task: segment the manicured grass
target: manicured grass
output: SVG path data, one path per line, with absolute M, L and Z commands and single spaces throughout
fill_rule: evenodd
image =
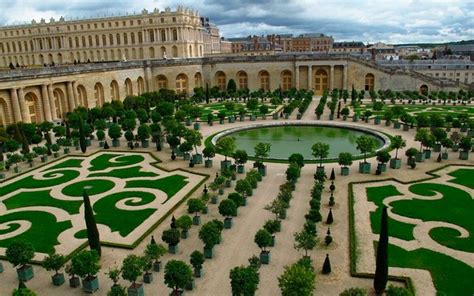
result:
M 82 167 L 82 163 L 84 160 L 85 159 L 72 158 L 71 159 L 67 159 L 47 169 L 48 171 L 51 170 L 63 168 L 80 168 Z
M 82 204 L 82 200 L 74 200 L 70 199 L 66 200 L 62 200 L 51 197 L 50 190 L 41 190 L 43 191 L 23 192 L 19 193 L 3 201 L 7 209 L 7 210 L 16 209 L 27 207 L 39 207 L 37 206 L 45 207 L 49 207 L 58 208 L 64 210 L 72 215 L 79 213 L 79 209 Z
M 157 210 L 153 208 L 134 210 L 132 206 L 138 206 L 145 205 L 154 201 L 156 197 L 151 193 L 139 191 L 124 191 L 104 197 L 94 203 L 93 207 L 95 214 L 96 222 L 102 224 L 107 225 L 113 231 L 119 231 L 120 235 L 124 237 L 126 236 L 147 219 Z M 125 202 L 125 205 L 132 207 L 126 210 L 117 208 L 116 206 L 117 202 L 124 199 L 130 199 Z M 139 200 L 130 200 L 134 198 Z
M 32 176 L 25 177 L 18 180 L 7 185 L 0 187 L 0 197 L 14 191 L 21 189 L 39 189 L 59 185 L 72 180 L 78 177 L 80 173 L 76 171 L 70 170 L 61 170 L 59 171 L 51 171 L 46 173 L 41 176 L 47 179 L 42 180 L 36 179 Z
M 448 174 L 451 176 L 456 178 L 455 179 L 448 181 L 450 182 L 458 184 L 474 189 L 474 169 L 459 169 Z
M 219 120 L 217 117 L 220 111 L 225 111 L 226 117 L 233 115 L 239 116 L 238 114 L 238 110 L 241 106 L 245 108 L 246 116 L 250 115 L 254 113 L 258 116 L 264 115 L 259 111 L 259 107 L 263 104 L 259 104 L 257 110 L 253 111 L 247 108 L 245 104 L 241 103 L 236 103 L 234 111 L 230 111 L 226 109 L 224 103 L 214 103 L 212 104 L 204 105 L 201 114 L 200 120 L 207 121 L 207 117 L 209 113 L 213 113 L 215 120 Z M 270 104 L 266 104 L 269 111 L 267 115 L 272 113 L 278 106 L 275 106 Z
M 122 179 L 141 177 L 154 177 L 158 176 L 158 174 L 151 172 L 145 172 L 141 171 L 142 167 L 140 166 L 136 166 L 128 168 L 111 170 L 110 172 L 93 173 L 87 176 L 90 177 L 114 177 Z
M 112 189 L 115 185 L 114 181 L 104 180 L 86 180 L 74 183 L 73 183 L 63 188 L 62 192 L 64 195 L 76 197 L 82 196 L 85 189 L 90 196 L 99 194 L 104 193 Z
M 103 170 L 114 167 L 119 167 L 132 165 L 137 164 L 145 160 L 142 155 L 133 154 L 129 155 L 123 154 L 124 155 L 114 154 L 109 154 L 105 153 L 107 154 L 102 154 L 96 157 L 91 161 L 91 166 L 87 169 L 90 171 L 98 171 Z
M 166 193 L 168 197 L 164 203 L 165 203 L 188 183 L 185 179 L 186 177 L 179 175 L 172 175 L 167 177 L 155 180 L 131 180 L 126 182 L 126 188 L 152 188 L 160 190 Z
M 472 118 L 474 115 L 474 108 L 469 106 L 451 106 L 429 105 L 431 104 L 423 105 L 410 105 L 406 104 L 404 105 L 396 105 L 403 107 L 405 111 L 415 116 L 419 114 L 423 114 L 429 116 L 433 114 L 438 114 L 443 117 L 448 114 L 452 116 L 453 118 L 457 118 L 459 114 L 464 113 L 468 113 Z M 353 109 L 354 113 L 360 116 L 362 116 L 365 111 L 368 110 L 372 111 L 373 115 L 371 116 L 383 116 L 386 110 L 390 108 L 395 105 L 388 104 L 384 105 L 382 110 L 377 111 L 373 109 L 373 104 L 366 104 Z
M 42 211 L 22 211 L 20 212 L 9 213 L 0 215 L 0 224 L 7 225 L 6 223 L 11 223 L 5 228 L 0 228 L 0 234 L 10 233 L 14 229 L 18 229 L 18 224 L 11 221 L 28 221 L 31 223 L 31 227 L 24 232 L 11 238 L 0 240 L 0 247 L 7 248 L 12 242 L 20 240 L 21 241 L 26 241 L 32 244 L 36 252 L 45 253 L 50 253 L 54 251 L 54 246 L 59 244 L 57 237 L 64 231 L 72 227 L 71 221 L 57 221 L 55 215 Z

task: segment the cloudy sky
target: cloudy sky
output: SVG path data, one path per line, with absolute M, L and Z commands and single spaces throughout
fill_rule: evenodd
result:
M 220 27 L 222 37 L 239 37 L 255 34 L 291 33 L 296 34 L 315 32 L 332 35 L 335 40 L 372 42 L 379 41 L 391 43 L 442 42 L 474 39 L 474 0 L 352 0 L 203 0 L 78 0 L 0 0 L 0 24 L 7 25 L 29 22 L 33 19 L 39 20 L 44 17 L 47 21 L 52 17 L 58 19 L 61 15 L 68 19 L 132 13 L 139 13 L 144 7 L 150 11 L 155 8 L 162 9 L 169 6 L 174 10 L 179 4 L 198 10 L 202 16 L 207 16 Z

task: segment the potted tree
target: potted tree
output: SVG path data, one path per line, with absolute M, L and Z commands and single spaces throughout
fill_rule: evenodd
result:
M 254 295 L 258 287 L 259 281 L 259 276 L 258 269 L 251 266 L 246 267 L 242 266 L 238 266 L 231 269 L 230 274 L 232 293 L 232 295 Z
M 430 138 L 430 134 L 428 130 L 429 129 L 421 128 L 416 132 L 415 138 L 415 142 L 416 141 L 420 142 L 420 148 L 418 153 L 416 156 L 416 161 L 419 162 L 423 162 L 425 159 L 426 155 L 423 151 L 423 147 L 428 141 L 429 136 Z
M 445 130 L 445 129 L 438 127 L 439 128 L 435 128 L 432 130 L 432 134 L 435 140 L 435 145 L 434 143 L 433 150 L 436 152 L 441 152 L 441 149 L 443 140 L 447 138 L 447 133 Z
M 264 158 L 268 157 L 271 150 L 271 144 L 269 143 L 258 143 L 254 148 L 255 153 L 255 157 L 257 158 L 256 164 L 255 162 L 254 167 L 258 168 L 258 172 L 263 176 L 265 176 L 267 172 L 267 168 L 264 164 Z
M 347 176 L 349 173 L 349 166 L 352 165 L 353 161 L 353 157 L 351 153 L 347 152 L 341 152 L 338 157 L 338 162 L 340 166 L 341 164 L 341 175 L 343 176 Z
M 219 140 L 216 144 L 216 148 L 217 152 L 225 156 L 225 160 L 221 162 L 221 170 L 228 169 L 230 169 L 231 163 L 232 162 L 226 158 L 229 157 L 234 154 L 233 153 L 236 147 L 235 140 L 235 138 L 231 137 L 226 137 L 224 138 Z
M 235 192 L 228 194 L 228 199 L 232 200 L 238 208 L 241 206 L 246 206 L 246 198 L 245 198 L 240 194 L 236 192 Z
M 220 242 L 220 235 L 221 231 L 216 224 L 212 221 L 211 221 L 202 225 L 202 226 L 199 232 L 199 238 L 203 241 L 204 245 L 204 256 L 207 258 L 212 258 L 213 256 L 213 250 L 214 246 Z
M 143 274 L 143 270 L 144 262 L 143 258 L 132 254 L 129 254 L 123 261 L 121 269 L 122 278 L 126 280 L 131 282 L 130 286 L 127 290 L 129 296 L 144 296 L 144 292 L 143 285 L 136 282 L 137 278 Z
M 224 229 L 228 229 L 232 228 L 232 217 L 238 216 L 237 215 L 237 206 L 232 199 L 225 199 L 220 202 L 218 209 L 220 214 L 225 217 L 224 222 Z
M 151 130 L 148 124 L 144 123 L 139 126 L 137 132 L 139 139 L 140 139 L 142 148 L 148 148 L 149 146 L 149 139 L 151 134 Z
M 255 242 L 261 250 L 260 257 L 260 262 L 263 264 L 269 264 L 270 258 L 270 251 L 266 249 L 266 248 L 270 246 L 272 242 L 272 236 L 268 231 L 264 229 L 261 229 L 257 231 L 257 232 L 254 239 Z
M 198 153 L 198 151 L 197 147 L 202 145 L 202 135 L 199 131 L 193 130 L 188 130 L 185 135 L 185 138 L 186 142 L 190 143 L 195 150 L 195 154 L 193 156 L 193 160 L 195 164 L 202 164 L 203 162 L 203 158 L 202 154 Z
M 266 116 L 269 110 L 268 106 L 264 104 L 262 104 L 259 108 L 259 110 L 263 120 L 267 119 L 266 118 Z
M 315 246 L 316 248 L 317 241 L 315 235 L 314 235 L 303 230 L 303 231 L 294 234 L 295 242 L 294 246 L 298 251 L 303 249 L 305 253 L 304 258 L 309 258 L 308 254 L 308 250 L 313 250 Z
M 237 173 L 241 174 L 244 173 L 245 168 L 244 166 L 248 159 L 248 155 L 246 151 L 244 150 L 236 150 L 234 154 L 234 158 L 237 165 Z
M 32 266 L 27 264 L 34 256 L 34 250 L 33 246 L 29 243 L 20 241 L 13 241 L 8 247 L 6 251 L 5 255 L 7 259 L 13 266 L 17 268 L 17 276 L 20 281 L 26 282 L 33 278 L 34 274 Z
M 162 235 L 162 240 L 168 244 L 168 252 L 172 254 L 176 254 L 178 251 L 178 245 L 180 241 L 180 232 L 179 230 L 175 228 L 170 228 L 172 229 L 165 230 Z
M 448 158 L 448 148 L 452 148 L 453 147 L 453 143 L 451 139 L 447 138 L 445 138 L 441 143 L 444 148 L 444 151 L 442 153 L 442 159 L 447 160 Z
M 105 132 L 102 130 L 97 130 L 96 135 L 99 142 L 99 147 L 103 147 L 104 145 L 105 136 Z
M 386 171 L 386 164 L 390 159 L 391 158 L 389 152 L 388 152 L 385 150 L 381 150 L 377 152 L 376 157 L 377 161 L 379 162 L 377 166 L 377 170 L 381 173 Z
M 153 264 L 153 270 L 157 272 L 159 272 L 161 268 L 161 263 L 160 258 L 164 255 L 165 255 L 167 251 L 165 247 L 163 245 L 159 244 L 156 243 L 153 237 L 150 243 L 146 246 L 145 252 L 145 256 L 149 257 L 150 259 L 154 261 Z
M 269 211 L 275 215 L 275 219 L 278 220 L 287 218 L 286 217 L 286 211 L 289 206 L 287 202 L 280 198 L 276 198 L 269 204 L 264 207 L 264 209 Z
M 186 141 L 185 141 L 179 145 L 179 151 L 182 153 L 184 161 L 185 160 L 190 160 L 190 150 L 191 152 L 193 148 L 192 144 Z
M 57 143 L 51 145 L 51 150 L 53 151 L 53 155 L 55 158 L 59 157 L 59 153 L 60 147 Z
M 188 213 L 194 213 L 193 222 L 194 225 L 199 225 L 201 221 L 199 214 L 203 209 L 204 207 L 204 201 L 203 203 L 202 199 L 196 198 L 192 198 L 187 201 L 188 211 Z
M 171 260 L 166 263 L 165 269 L 165 274 L 164 279 L 165 283 L 168 287 L 173 289 L 171 296 L 178 296 L 183 295 L 184 291 L 182 290 L 187 287 L 193 280 L 193 273 L 191 268 L 187 264 L 182 261 L 176 260 Z
M 411 165 L 415 163 L 415 156 L 419 153 L 417 149 L 412 147 L 413 148 L 410 148 L 405 151 L 405 155 L 408 157 L 407 162 L 407 164 L 411 166 Z
M 205 166 L 206 168 L 210 168 L 213 166 L 213 162 L 212 159 L 215 155 L 215 151 L 214 146 L 208 146 L 203 149 L 203 155 L 206 159 L 205 162 Z
M 329 153 L 330 146 L 329 145 L 324 143 L 318 142 L 319 143 L 315 143 L 312 147 L 312 155 L 317 158 L 321 159 L 320 160 L 319 166 L 317 167 L 317 171 L 321 171 L 324 172 L 323 159 L 328 157 Z
M 109 269 L 108 273 L 107 271 L 107 275 L 113 282 L 113 284 L 111 288 L 113 289 L 113 288 L 118 286 L 121 287 L 118 283 L 119 279 L 120 280 L 121 271 L 122 270 L 117 267 L 113 267 L 112 269 Z
M 75 271 L 78 276 L 82 278 L 83 291 L 87 293 L 93 293 L 99 289 L 99 283 L 98 278 L 96 275 L 100 268 L 99 261 L 99 256 L 96 250 L 91 250 L 89 251 L 85 250 L 80 252 L 73 257 L 71 262 L 73 270 Z
M 188 233 L 193 223 L 192 219 L 190 216 L 186 215 L 183 215 L 176 220 L 176 225 L 181 231 L 181 238 L 185 239 L 188 238 Z
M 108 132 L 109 137 L 112 138 L 112 146 L 115 147 L 119 147 L 120 145 L 120 140 L 119 140 L 122 135 L 122 131 L 120 126 L 119 125 L 114 123 L 109 127 Z
M 460 151 L 459 155 L 459 159 L 464 160 L 468 160 L 469 156 L 469 152 L 472 146 L 472 140 L 470 136 L 466 136 L 462 138 L 459 145 L 462 150 Z
M 391 109 L 387 109 L 384 113 L 385 124 L 386 126 L 390 126 L 393 118 L 394 116 L 393 111 Z
M 391 159 L 390 160 L 390 168 L 395 169 L 399 169 L 401 166 L 401 159 L 398 158 L 398 150 L 403 148 L 406 147 L 406 141 L 399 135 L 398 135 L 393 138 L 392 139 L 391 144 L 391 148 L 394 149 L 395 149 L 395 157 Z
M 263 228 L 269 232 L 272 236 L 272 240 L 270 246 L 272 247 L 275 245 L 276 241 L 275 233 L 281 231 L 281 221 L 279 220 L 267 220 L 264 225 Z
M 203 274 L 202 266 L 205 260 L 204 254 L 197 250 L 196 250 L 190 254 L 190 264 L 193 266 L 194 270 L 194 277 L 199 278 L 201 278 Z
M 346 121 L 348 116 L 350 113 L 350 111 L 348 107 L 344 107 L 341 111 L 341 113 L 339 113 L 343 116 L 343 120 Z
M 459 132 L 455 131 L 450 135 L 450 140 L 453 142 L 452 149 L 453 152 L 457 152 L 459 148 L 459 144 L 462 138 L 462 136 Z
M 77 273 L 74 266 L 72 264 L 68 264 L 65 268 L 65 272 L 70 276 L 69 281 L 69 286 L 72 288 L 76 288 L 80 286 L 80 279 L 77 275 Z
M 367 162 L 366 157 L 367 159 L 367 153 L 371 153 L 375 150 L 376 144 L 375 139 L 369 136 L 367 136 L 363 135 L 363 136 L 358 137 L 356 141 L 357 145 L 357 149 L 364 155 L 364 162 L 360 162 L 359 165 L 359 173 L 370 173 L 371 165 L 371 164 Z
M 235 191 L 239 193 L 245 198 L 249 196 L 252 196 L 253 192 L 252 186 L 251 186 L 250 182 L 246 179 L 241 179 L 236 182 Z
M 49 254 L 43 261 L 43 267 L 48 271 L 55 271 L 55 273 L 52 277 L 52 281 L 53 285 L 57 286 L 61 286 L 65 281 L 64 275 L 63 273 L 59 273 L 59 270 L 63 267 L 65 263 L 65 259 L 63 255 L 55 254 Z

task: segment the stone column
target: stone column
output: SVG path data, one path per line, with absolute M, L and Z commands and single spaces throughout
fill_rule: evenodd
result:
M 153 79 L 151 68 L 152 67 L 148 66 L 145 68 L 145 72 L 146 90 L 147 92 L 151 92 L 154 90 Z
M 19 88 L 18 91 L 18 98 L 20 106 L 22 121 L 26 123 L 31 123 L 31 119 L 28 107 L 27 107 L 24 95 L 24 91 L 23 88 Z M 37 118 L 39 114 L 36 114 Z
M 13 112 L 14 118 L 14 122 L 18 122 L 22 121 L 22 117 L 20 107 L 17 93 L 17 89 L 13 88 L 11 89 L 10 90 L 11 101 Z
M 330 68 L 330 87 L 329 87 L 331 91 L 334 89 L 334 65 L 331 65 Z
M 310 64 L 308 67 L 308 90 L 313 90 L 313 74 L 312 67 Z
M 69 110 L 70 111 L 72 112 L 75 108 L 75 101 L 73 87 L 72 82 L 68 81 L 67 84 L 67 94 L 68 98 Z
M 74 81 L 72 83 L 73 94 L 74 102 L 75 107 L 77 107 L 81 106 L 81 102 L 79 100 L 79 95 L 77 89 L 77 83 L 78 82 Z M 126 54 L 123 51 L 122 55 Z
M 48 90 L 48 94 L 50 103 L 51 115 L 52 120 L 56 120 L 59 118 L 57 112 L 57 108 L 56 103 L 54 97 L 53 89 L 53 85 L 51 84 L 49 84 L 47 88 Z M 59 101 L 58 103 L 60 103 Z
M 52 121 L 51 112 L 50 101 L 46 83 L 41 86 L 42 102 L 44 113 L 44 119 L 49 122 Z
M 348 65 L 344 65 L 343 68 L 343 85 L 344 89 L 348 90 Z
M 299 70 L 299 65 L 296 65 L 295 70 L 295 88 L 298 89 L 299 89 L 299 78 L 300 77 L 299 73 L 300 75 Z

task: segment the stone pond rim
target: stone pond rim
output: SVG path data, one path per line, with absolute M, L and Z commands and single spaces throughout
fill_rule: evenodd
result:
M 370 128 L 354 125 L 343 122 L 305 122 L 297 121 L 299 122 L 275 122 L 261 123 L 238 127 L 225 130 L 212 135 L 206 139 L 206 144 L 216 145 L 218 139 L 245 131 L 259 129 L 285 127 L 293 127 L 297 126 L 306 127 L 327 127 L 333 129 L 338 129 L 353 130 L 357 132 L 373 136 L 375 138 L 381 143 L 375 152 L 386 149 L 389 149 L 390 145 L 390 138 L 385 134 Z M 268 162 L 287 162 L 288 157 L 295 151 L 288 151 L 288 155 L 280 157 L 269 157 L 264 160 Z M 363 155 L 358 152 L 354 153 L 351 151 L 338 151 L 341 152 L 351 152 L 353 154 L 354 160 L 363 159 Z M 330 151 L 330 157 L 324 160 L 324 162 L 337 162 L 337 155 L 332 156 Z M 305 162 L 310 163 L 316 163 L 319 161 L 311 156 L 311 159 L 305 154 Z M 254 159 L 253 154 L 253 149 L 249 149 L 245 149 L 249 155 L 249 159 Z M 308 146 L 304 151 L 308 150 L 307 153 L 311 154 L 311 146 L 318 141 L 316 140 Z M 272 143 L 272 148 L 275 148 L 271 140 L 259 139 L 258 142 L 268 142 Z M 367 158 L 373 157 L 375 153 L 367 154 Z M 237 142 L 237 149 L 242 149 L 238 144 Z M 351 149 L 355 150 L 355 142 L 354 145 Z M 331 146 L 330 150 L 334 148 Z

